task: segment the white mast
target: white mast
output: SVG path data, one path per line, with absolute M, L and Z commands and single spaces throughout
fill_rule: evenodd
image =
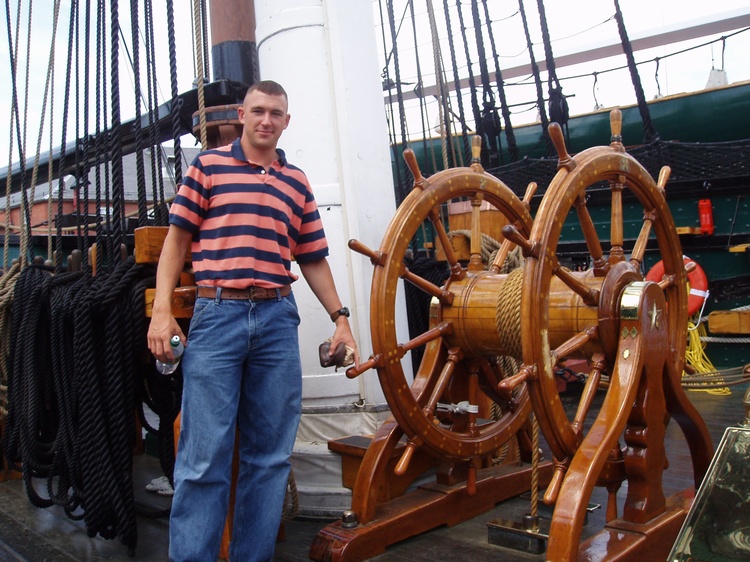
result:
M 290 162 L 304 169 L 312 184 L 331 249 L 330 262 L 340 296 L 352 312 L 351 324 L 359 345 L 362 361 L 372 352 L 369 321 L 372 266 L 369 260 L 349 250 L 346 242 L 354 237 L 373 249 L 378 249 L 387 226 L 396 210 L 387 131 L 371 2 L 347 2 L 331 0 L 255 0 L 256 37 L 261 78 L 279 81 L 289 93 L 291 121 L 279 142 Z M 320 368 L 317 352 L 318 345 L 333 333 L 333 325 L 304 282 L 294 284 L 302 319 L 300 333 L 303 370 L 303 414 L 293 460 L 302 513 L 337 514 L 350 506 L 350 491 L 341 488 L 339 456 L 327 450 L 327 440 L 353 434 L 371 434 L 388 414 L 387 405 L 374 370 L 350 381 L 343 372 Z M 396 315 L 397 324 L 406 328 L 405 302 L 402 294 Z M 409 339 L 406 332 L 400 341 Z

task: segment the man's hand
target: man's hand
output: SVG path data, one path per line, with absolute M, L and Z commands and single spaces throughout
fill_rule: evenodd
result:
M 157 270 L 156 289 L 152 310 L 152 316 L 147 336 L 148 344 L 151 353 L 160 361 L 170 361 L 174 360 L 169 339 L 178 334 L 184 346 L 186 344 L 186 338 L 172 313 L 171 305 L 173 293 L 185 262 L 185 257 L 192 238 L 191 233 L 178 227 L 171 225 L 165 238 L 162 248 Z
M 330 348 L 329 355 L 335 351 L 340 343 L 344 343 L 347 348 L 351 349 L 353 354 L 355 367 L 359 367 L 359 354 L 357 345 L 355 341 L 347 317 L 341 316 L 336 321 L 336 329 L 332 338 Z
M 173 335 L 178 335 L 184 346 L 187 345 L 186 338 L 175 318 L 171 313 L 153 313 L 147 336 L 149 349 L 154 356 L 159 360 L 163 362 L 170 362 L 174 360 L 170 340 Z

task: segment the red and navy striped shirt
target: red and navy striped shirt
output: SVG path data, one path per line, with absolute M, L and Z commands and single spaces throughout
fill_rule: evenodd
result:
M 187 171 L 170 210 L 170 223 L 192 233 L 192 260 L 196 284 L 240 289 L 252 286 L 275 288 L 291 283 L 299 277 L 290 271 L 292 256 L 299 263 L 316 261 L 328 256 L 328 247 L 316 202 L 305 174 L 298 168 L 287 163 L 283 151 L 277 149 L 278 159 L 267 169 L 247 161 L 238 139 L 231 144 L 203 152 L 197 156 Z

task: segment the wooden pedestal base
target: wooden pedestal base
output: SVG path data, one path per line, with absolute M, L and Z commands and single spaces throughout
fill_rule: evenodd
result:
M 607 524 L 601 532 L 582 543 L 579 551 L 578 562 L 604 561 L 611 562 L 635 560 L 666 560 L 690 508 L 695 495 L 694 490 L 686 490 L 667 498 L 666 512 L 643 524 L 637 524 L 618 519 L 614 520 Z
M 528 463 L 517 463 L 482 469 L 477 472 L 476 495 L 468 496 L 465 483 L 451 486 L 434 483 L 422 486 L 414 491 L 378 506 L 374 519 L 368 523 L 346 528 L 341 520 L 330 524 L 319 532 L 311 545 L 310 559 L 320 562 L 338 562 L 363 560 L 383 553 L 387 546 L 442 525 L 452 526 L 477 516 L 490 510 L 498 503 L 530 489 L 532 470 Z M 547 486 L 552 474 L 552 463 L 542 463 L 539 468 L 539 487 Z

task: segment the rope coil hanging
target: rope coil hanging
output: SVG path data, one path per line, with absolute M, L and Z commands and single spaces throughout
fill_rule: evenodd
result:
M 13 313 L 15 329 L 11 346 L 12 361 L 8 382 L 9 405 L 3 453 L 9 462 L 23 461 L 21 468 L 30 500 L 39 507 L 63 505 L 71 517 L 84 519 L 88 535 L 119 539 L 133 552 L 137 543 L 136 514 L 132 477 L 132 442 L 135 429 L 132 415 L 140 392 L 134 383 L 154 368 L 137 361 L 146 334 L 145 288 L 153 285 L 155 272 L 152 266 L 136 265 L 131 257 L 109 273 L 92 277 L 81 272 L 52 275 L 48 268 L 32 265 L 24 269 L 17 284 Z M 33 478 L 47 478 L 47 497 L 42 497 L 33 484 Z M 174 418 L 174 405 L 162 405 L 166 420 Z M 171 423 L 161 424 L 171 429 Z
M 35 198 L 45 114 L 49 102 L 50 156 L 54 155 L 52 118 L 55 44 L 60 0 L 56 0 L 42 115 L 30 185 L 27 180 L 24 145 L 15 147 L 20 155 L 21 195 L 20 258 L 11 265 L 5 263 L 0 278 L 0 414 L 5 420 L 2 448 L 6 465 L 19 467 L 30 502 L 37 507 L 61 506 L 70 519 L 85 521 L 87 534 L 110 539 L 119 538 L 132 556 L 138 539 L 132 476 L 133 439 L 135 435 L 134 412 L 148 403 L 159 417 L 159 433 L 160 461 L 170 480 L 174 464 L 173 422 L 180 405 L 181 381 L 176 377 L 160 392 L 156 392 L 150 356 L 144 355 L 146 326 L 145 289 L 155 284 L 153 266 L 135 265 L 133 258 L 121 259 L 126 217 L 122 160 L 122 126 L 120 122 L 118 66 L 120 31 L 117 0 L 96 3 L 95 13 L 90 11 L 90 3 L 73 1 L 70 6 L 59 155 L 48 167 L 47 255 L 54 258 L 54 266 L 30 261 L 31 211 Z M 25 125 L 18 114 L 29 102 L 19 102 L 16 74 L 22 1 L 20 0 L 14 41 L 8 8 L 6 10 L 14 92 L 9 159 L 12 163 L 14 141 L 26 138 Z M 71 273 L 74 260 L 68 259 L 66 273 L 62 238 L 75 234 L 76 253 L 86 264 L 89 230 L 96 226 L 98 251 L 107 246 L 107 259 L 97 260 L 110 269 L 92 277 L 88 267 Z M 134 124 L 140 225 L 147 221 L 145 198 L 146 174 L 142 152 L 148 142 L 154 147 L 155 113 L 149 109 L 148 140 L 137 119 Z M 140 85 L 139 19 L 138 1 L 130 0 L 135 82 Z M 113 215 L 89 224 L 89 182 L 91 162 L 95 162 L 96 209 L 113 207 Z M 63 203 L 66 180 L 62 170 L 72 170 L 78 196 L 72 213 L 65 215 Z M 150 0 L 145 1 L 147 59 L 152 58 L 153 32 Z M 147 106 L 157 97 L 155 66 L 150 65 L 146 74 L 149 90 Z M 11 230 L 10 196 L 13 176 L 7 175 L 6 234 Z M 96 62 L 90 70 L 88 43 L 96 40 Z M 68 127 L 75 129 L 75 151 L 69 149 Z M 96 136 L 89 136 L 89 105 L 92 110 Z M 52 219 L 52 200 L 55 184 L 58 205 L 56 218 Z M 152 159 L 152 185 L 162 178 Z M 141 113 L 141 90 L 135 85 L 137 113 Z M 63 218 L 74 218 L 75 226 L 64 226 Z M 6 235 L 4 256 L 7 261 L 10 236 Z M 96 74 L 96 86 L 89 85 L 89 72 Z M 29 46 L 32 5 L 29 1 Z M 179 106 L 175 103 L 173 115 L 179 117 Z M 46 493 L 39 480 L 46 480 Z M 112 18 L 106 22 L 108 7 Z M 168 25 L 174 30 L 173 16 Z

